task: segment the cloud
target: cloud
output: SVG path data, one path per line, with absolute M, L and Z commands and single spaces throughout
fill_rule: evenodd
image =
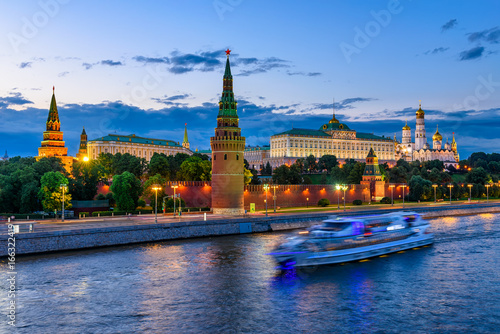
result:
M 87 63 L 83 63 L 82 66 L 85 67 L 86 70 L 88 70 L 92 68 L 93 66 L 93 64 Z
M 33 62 L 23 62 L 19 64 L 18 67 L 22 69 L 31 67 L 32 63 Z
M 138 56 L 136 56 L 132 59 L 138 62 L 147 63 L 156 63 L 154 64 L 162 63 L 169 64 L 170 62 L 170 61 L 168 57 L 162 57 L 158 58 L 152 57 Z
M 456 27 L 457 23 L 457 19 L 451 19 L 451 20 L 444 24 L 441 28 L 442 28 L 442 32 L 453 28 Z
M 12 106 L 16 105 L 20 105 L 33 104 L 33 102 L 28 100 L 22 96 L 22 94 L 18 92 L 12 92 L 11 91 L 10 96 L 4 97 L 0 97 L 0 108 Z
M 448 48 L 450 47 L 440 47 L 436 48 L 432 49 L 434 50 L 429 50 L 423 53 L 426 55 L 432 54 L 436 54 L 444 52 L 450 49 Z
M 323 73 L 317 72 L 307 72 L 309 73 L 301 72 L 293 72 L 287 71 L 287 75 L 292 76 L 296 75 L 309 76 L 318 76 L 322 74 Z
M 107 60 L 104 60 L 100 61 L 101 66 L 102 65 L 113 66 L 122 66 L 123 64 L 123 63 L 119 61 Z
M 58 77 L 64 77 L 68 75 L 70 73 L 67 71 L 63 72 L 62 72 L 58 74 Z
M 460 61 L 477 59 L 481 57 L 482 56 L 485 49 L 484 47 L 475 47 L 469 50 L 466 50 L 460 53 Z
M 480 42 L 482 41 L 487 42 L 492 44 L 496 44 L 500 42 L 500 29 L 499 27 L 495 27 L 490 29 L 489 29 L 478 32 L 476 32 L 470 33 L 468 38 L 470 42 Z
M 214 52 L 203 52 L 199 54 L 182 54 L 178 52 L 173 52 L 169 62 L 173 65 L 169 70 L 172 73 L 176 74 L 180 74 L 192 71 L 196 69 L 204 72 L 208 71 L 212 71 L 216 68 L 222 64 L 222 63 L 217 57 L 223 56 L 221 51 L 216 51 Z
M 183 106 L 187 106 L 187 104 L 178 102 L 179 100 L 183 100 L 188 98 L 189 96 L 190 98 L 190 94 L 178 94 L 180 95 L 175 95 L 167 97 L 166 95 L 162 98 L 152 98 L 150 99 L 158 103 L 164 104 L 168 106 L 176 106 L 178 107 Z

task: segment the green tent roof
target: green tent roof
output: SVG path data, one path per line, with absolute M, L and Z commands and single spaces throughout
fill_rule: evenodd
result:
M 274 136 L 284 135 L 288 134 L 289 135 L 296 135 L 313 136 L 330 137 L 330 135 L 320 130 L 303 129 L 297 128 L 291 128 L 293 129 L 287 131 L 276 134 Z
M 133 135 L 125 135 L 109 134 L 109 135 L 95 139 L 94 139 L 89 142 L 100 141 L 109 141 L 126 142 L 155 145 L 166 146 L 183 147 L 176 142 L 169 140 L 140 137 Z

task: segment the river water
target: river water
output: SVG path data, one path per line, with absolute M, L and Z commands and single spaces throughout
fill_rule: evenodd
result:
M 271 257 L 266 255 L 277 242 L 297 232 L 269 233 L 184 240 L 18 258 L 17 328 L 14 332 L 7 324 L 5 270 L 0 273 L 1 284 L 0 299 L 3 319 L 0 324 L 0 332 L 13 333 L 311 333 L 498 333 L 500 328 L 500 214 L 484 214 L 476 216 L 452 217 L 431 220 L 437 242 L 432 246 L 376 258 L 367 261 L 327 266 L 283 274 L 277 271 Z

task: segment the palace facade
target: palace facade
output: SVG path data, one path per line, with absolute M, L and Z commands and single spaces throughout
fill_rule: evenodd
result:
M 115 154 L 119 153 L 123 154 L 127 153 L 137 157 L 146 159 L 146 161 L 150 161 L 154 153 L 162 153 L 166 155 L 174 155 L 178 153 L 184 153 L 190 155 L 194 153 L 184 146 L 171 140 L 147 138 L 134 135 L 136 134 L 126 135 L 109 134 L 109 135 L 98 138 L 87 142 L 87 152 L 89 159 L 97 159 L 100 153 L 108 153 Z M 188 141 L 183 144 L 189 146 Z M 185 139 L 187 139 L 187 129 L 185 133 L 186 134 Z
M 397 142 L 396 136 L 394 139 L 397 159 L 403 159 L 409 162 L 418 160 L 422 162 L 425 161 L 438 160 L 442 161 L 447 166 L 457 166 L 459 161 L 459 156 L 455 139 L 454 132 L 452 134 L 452 140 L 451 145 L 448 141 L 443 144 L 443 137 L 439 132 L 438 127 L 432 138 L 432 149 L 427 141 L 425 126 L 425 113 L 419 103 L 419 108 L 416 112 L 416 120 L 415 141 L 412 143 L 411 127 L 406 123 L 402 130 L 402 138 L 401 142 Z

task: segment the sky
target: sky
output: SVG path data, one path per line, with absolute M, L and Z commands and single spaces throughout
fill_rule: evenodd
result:
M 7 150 L 9 156 L 36 156 L 43 133 L 54 85 L 64 139 L 70 155 L 76 155 L 83 126 L 90 140 L 112 133 L 127 134 L 182 142 L 185 122 L 187 124 L 191 148 L 209 149 L 216 122 L 225 61 L 224 49 L 232 50 L 230 58 L 240 123 L 247 145 L 267 145 L 271 135 L 294 128 L 318 129 L 331 118 L 334 100 L 337 118 L 352 129 L 401 139 L 401 129 L 407 120 L 414 136 L 416 111 L 421 99 L 429 144 L 437 124 L 445 142 L 454 132 L 461 158 L 467 158 L 472 152 L 499 152 L 500 126 L 500 1 L 329 1 L 261 1 L 239 0 L 148 1 L 38 0 L 38 1 L 0 1 L 0 157 Z

